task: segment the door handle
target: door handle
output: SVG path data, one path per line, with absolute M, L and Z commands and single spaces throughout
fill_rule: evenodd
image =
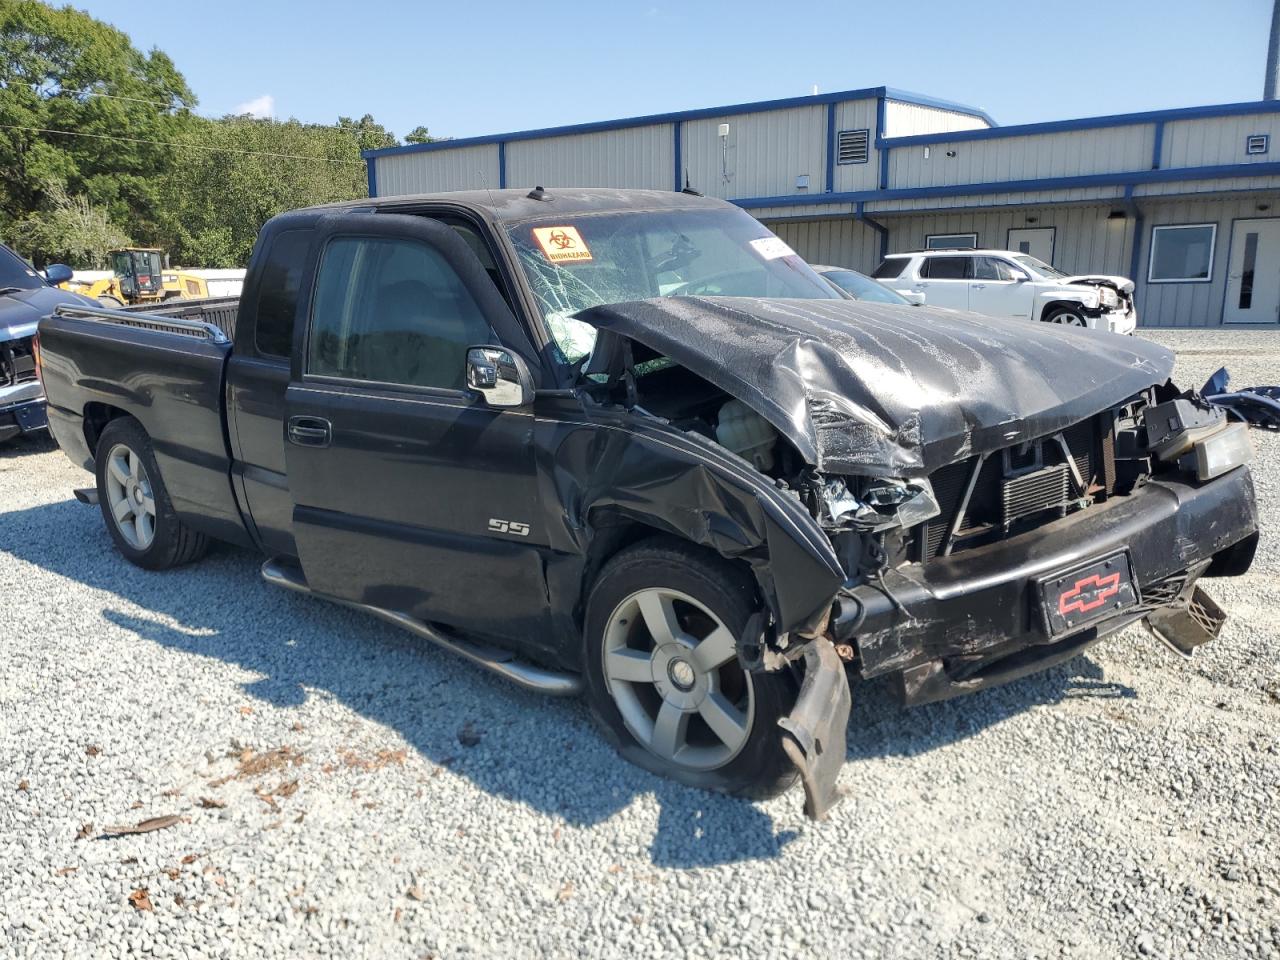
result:
M 331 440 L 332 430 L 330 422 L 323 418 L 308 416 L 294 416 L 289 419 L 287 433 L 289 442 L 296 445 L 322 447 L 329 447 Z
M 977 283 L 972 286 L 973 289 L 985 289 L 986 285 L 983 283 Z

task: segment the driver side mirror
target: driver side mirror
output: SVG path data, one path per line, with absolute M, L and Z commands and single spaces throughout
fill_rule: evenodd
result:
M 69 281 L 73 279 L 73 272 L 71 268 L 64 264 L 49 264 L 43 271 L 45 279 L 52 285 L 56 286 Z
M 1010 268 L 1011 279 L 1016 283 L 1028 282 L 1029 278 L 1028 274 L 1018 269 Z
M 918 291 L 899 291 L 899 293 L 911 306 L 923 306 L 926 302 L 926 294 Z
M 532 402 L 535 392 L 533 378 L 527 366 L 521 357 L 506 349 L 489 345 L 479 345 L 468 348 L 466 360 L 466 381 L 468 388 L 480 393 L 488 405 L 497 408 L 511 408 L 523 406 Z

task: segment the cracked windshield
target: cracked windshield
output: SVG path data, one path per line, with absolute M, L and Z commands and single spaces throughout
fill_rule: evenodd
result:
M 576 363 L 589 354 L 595 342 L 595 328 L 574 318 L 575 313 L 597 305 L 672 296 L 772 297 L 839 300 L 839 295 L 781 240 L 744 212 L 732 210 L 697 211 L 675 211 L 553 218 L 511 225 L 508 230 L 552 336 L 567 363 Z

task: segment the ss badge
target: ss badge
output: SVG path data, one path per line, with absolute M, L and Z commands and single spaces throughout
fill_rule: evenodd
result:
M 490 532 L 505 533 L 520 536 L 528 536 L 530 531 L 530 527 L 528 523 L 491 518 L 488 522 L 488 528 Z

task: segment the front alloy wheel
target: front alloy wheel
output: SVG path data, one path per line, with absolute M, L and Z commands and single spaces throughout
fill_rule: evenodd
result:
M 669 588 L 653 587 L 628 596 L 614 609 L 604 636 L 604 669 L 609 689 L 631 736 L 662 760 L 695 770 L 710 770 L 724 765 L 738 755 L 747 741 L 755 714 L 751 677 L 738 665 L 735 638 L 715 614 L 689 595 Z
M 590 592 L 584 624 L 583 657 L 587 701 L 601 731 L 626 759 L 655 773 L 692 786 L 756 798 L 774 796 L 794 784 L 797 773 L 782 747 L 779 722 L 795 705 L 799 684 L 790 671 L 748 673 L 738 660 L 737 643 L 753 613 L 762 607 L 754 579 L 744 565 L 729 563 L 713 551 L 673 538 L 656 536 L 623 549 L 603 566 Z

